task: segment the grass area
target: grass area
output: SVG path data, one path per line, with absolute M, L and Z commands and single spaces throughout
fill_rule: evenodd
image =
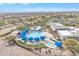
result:
M 74 48 L 73 50 L 79 53 L 79 44 L 77 44 Z
M 19 40 L 20 41 L 15 42 L 19 45 L 27 48 L 47 48 L 47 46 L 46 46 L 42 43 L 37 45 L 27 44 L 26 44 L 23 42 Z
M 73 51 L 79 53 L 79 42 L 77 40 L 69 38 L 70 39 L 68 39 L 64 41 L 63 42 L 63 47 L 65 48 Z

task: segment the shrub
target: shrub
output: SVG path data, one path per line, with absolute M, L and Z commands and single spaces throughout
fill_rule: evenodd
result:
M 73 39 L 68 39 L 64 41 L 63 44 L 63 46 L 64 44 L 66 48 L 70 49 L 74 48 L 77 44 L 77 41 Z
M 20 30 L 22 30 L 26 27 L 24 25 L 20 25 L 15 29 Z
M 7 36 L 7 38 L 6 36 L 4 40 L 6 40 L 9 45 L 14 45 L 15 43 L 15 37 L 13 36 Z

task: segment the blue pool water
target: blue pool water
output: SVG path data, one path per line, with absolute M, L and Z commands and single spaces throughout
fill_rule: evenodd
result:
M 44 40 L 45 39 L 45 35 L 44 37 L 41 32 L 37 31 L 33 31 L 29 32 L 30 31 L 27 32 L 23 30 L 20 34 L 20 36 L 22 39 L 23 40 L 27 40 L 31 41 L 36 40 L 34 41 Z
M 47 42 L 45 43 L 49 46 L 53 46 L 53 44 L 49 42 Z
M 34 37 L 40 37 L 42 34 L 38 32 L 34 32 L 34 31 L 25 36 L 30 37 L 36 38 Z

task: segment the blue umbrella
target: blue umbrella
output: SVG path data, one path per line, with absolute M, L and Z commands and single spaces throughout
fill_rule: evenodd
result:
M 26 34 L 23 30 L 20 34 L 21 35 L 25 35 Z
M 35 37 L 34 40 L 39 41 L 39 37 Z
M 31 41 L 33 40 L 33 37 L 28 37 L 28 40 Z
M 61 47 L 62 46 L 62 42 L 60 41 L 56 41 L 55 44 L 57 47 Z
M 22 40 L 27 40 L 27 37 L 23 36 L 25 37 L 22 37 Z
M 25 36 L 26 35 L 20 35 L 21 38 Z
M 21 33 L 20 36 L 20 37 L 24 37 L 26 34 L 25 33 Z
M 45 36 L 40 36 L 40 39 L 43 40 L 45 39 Z
M 26 33 L 27 32 L 29 32 L 29 30 L 27 29 L 22 30 Z

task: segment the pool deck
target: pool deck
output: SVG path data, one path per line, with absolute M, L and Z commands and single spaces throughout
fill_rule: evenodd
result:
M 55 44 L 53 43 L 56 43 L 50 40 L 46 40 L 44 43 L 47 47 L 52 48 L 56 48 Z M 48 43 L 52 44 L 50 45 L 46 44 Z

